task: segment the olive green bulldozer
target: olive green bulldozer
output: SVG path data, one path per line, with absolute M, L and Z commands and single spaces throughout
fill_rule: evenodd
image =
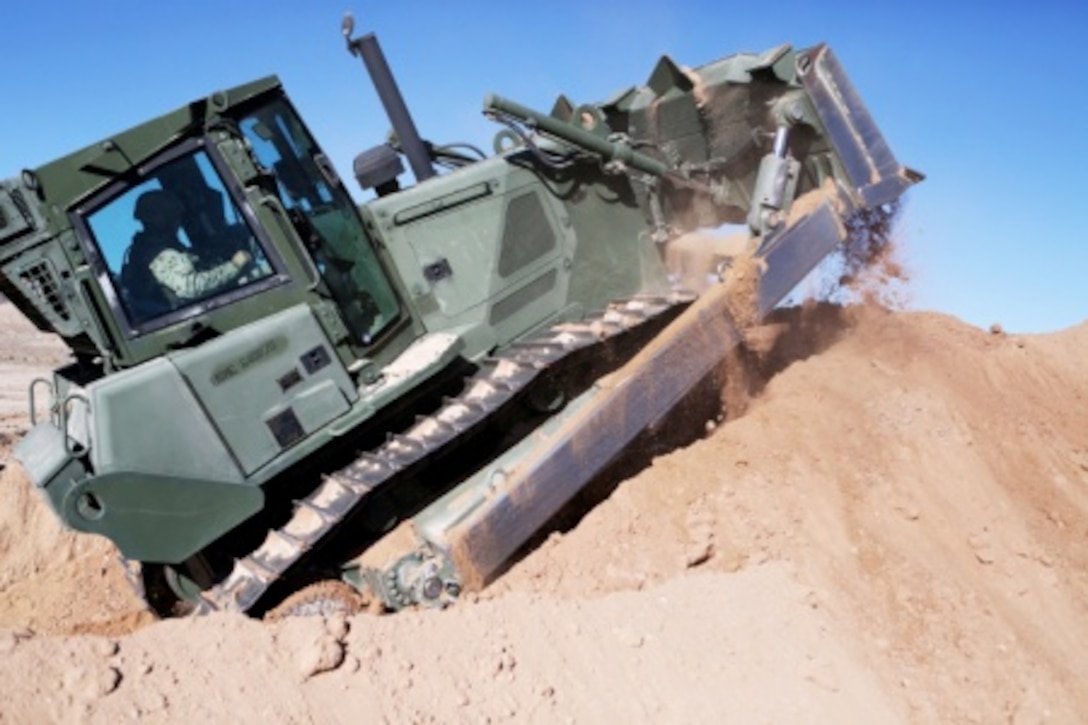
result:
M 496 579 L 522 547 L 550 525 L 555 514 L 711 375 L 740 341 L 740 326 L 763 318 L 847 238 L 858 215 L 892 206 L 921 175 L 899 164 L 829 47 L 734 54 L 691 70 L 662 57 L 645 84 L 621 91 L 604 102 L 579 105 L 561 96 L 547 114 L 490 94 L 483 112 L 501 125 L 489 154 L 469 144 L 438 145 L 421 139 L 373 33 L 357 37 L 347 19 L 342 30 L 350 52 L 363 61 L 394 129 L 388 141 L 356 156 L 352 171 L 368 200 L 358 205 L 274 76 L 220 91 L 0 184 L 0 292 L 40 329 L 59 335 L 71 350 L 71 362 L 29 387 L 31 429 L 14 451 L 35 486 L 65 525 L 112 541 L 133 584 L 157 614 L 323 610 L 356 598 L 390 610 L 443 605 Z M 707 235 L 706 247 L 688 255 L 696 229 L 738 229 L 729 244 Z M 755 273 L 742 294 L 727 279 L 740 260 Z M 694 276 L 671 267 L 676 260 L 700 260 Z M 742 300 L 751 319 L 737 320 Z

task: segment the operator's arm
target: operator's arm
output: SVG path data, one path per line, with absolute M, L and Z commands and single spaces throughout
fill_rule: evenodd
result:
M 209 292 L 220 287 L 238 276 L 248 260 L 248 256 L 240 258 L 238 254 L 231 260 L 207 270 L 199 271 L 195 268 L 192 255 L 175 249 L 165 249 L 154 258 L 149 266 L 156 280 L 169 289 L 181 300 L 191 300 L 204 296 Z

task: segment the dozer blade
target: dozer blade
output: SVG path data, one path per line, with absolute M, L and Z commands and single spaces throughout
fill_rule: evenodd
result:
M 897 200 L 910 186 L 925 178 L 921 173 L 899 163 L 840 63 L 829 47 L 821 44 L 800 55 L 798 62 L 801 81 L 848 178 L 847 188 L 851 188 L 855 206 L 870 208 Z
M 720 284 L 687 309 L 648 346 L 622 368 L 598 382 L 531 437 L 413 519 L 419 539 L 451 562 L 461 588 L 478 589 L 490 582 L 514 553 L 596 474 L 604 468 L 645 429 L 674 407 L 697 383 L 711 373 L 741 338 L 726 307 L 728 291 Z

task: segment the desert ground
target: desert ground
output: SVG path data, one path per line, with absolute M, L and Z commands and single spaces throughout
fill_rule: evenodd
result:
M 1088 716 L 1088 323 L 1046 336 L 977 329 L 938 313 L 889 311 L 877 305 L 807 305 L 783 312 L 750 334 L 746 366 L 730 383 L 729 416 L 683 447 L 651 456 L 586 514 L 558 528 L 495 584 L 445 610 L 260 622 L 231 614 L 156 622 L 129 590 L 107 541 L 62 531 L 11 457 L 11 446 L 27 428 L 26 386 L 66 357 L 62 345 L 32 329 L 9 303 L 0 305 L 0 564 L 0 722 L 644 722 L 1075 723 Z

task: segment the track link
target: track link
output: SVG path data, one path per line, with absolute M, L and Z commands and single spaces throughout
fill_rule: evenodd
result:
M 326 477 L 309 496 L 297 502 L 292 516 L 283 527 L 269 531 L 263 543 L 248 555 L 236 561 L 232 570 L 221 583 L 203 592 L 194 613 L 201 614 L 217 611 L 246 612 L 257 604 L 270 587 L 332 531 L 371 493 L 426 458 L 435 454 L 488 419 L 521 392 L 541 374 L 575 352 L 608 341 L 690 303 L 695 296 L 679 293 L 668 296 L 638 296 L 614 303 L 578 322 L 560 323 L 525 340 L 519 341 L 483 361 L 458 397 L 446 399 L 436 413 L 420 418 L 403 433 L 390 434 L 386 442 L 373 451 L 362 453 L 353 463 Z

